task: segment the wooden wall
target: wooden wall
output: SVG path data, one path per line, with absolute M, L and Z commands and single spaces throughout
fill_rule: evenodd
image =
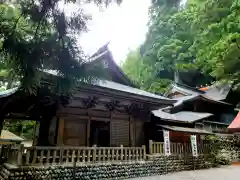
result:
M 77 119 L 66 118 L 64 121 L 64 129 L 63 144 L 69 146 L 85 146 L 86 144 L 86 134 L 87 124 L 87 120 Z
M 63 122 L 59 121 L 58 136 L 64 136 L 62 138 L 58 137 L 58 145 L 77 146 L 88 146 L 90 138 L 90 132 L 88 122 L 95 121 L 104 121 L 110 123 L 110 146 L 118 146 L 122 145 L 127 146 L 140 146 L 144 144 L 145 138 L 144 140 L 143 124 L 144 122 L 142 120 L 135 118 L 130 115 L 126 113 L 112 112 L 107 112 L 95 110 L 87 110 L 79 109 L 80 115 L 62 115 Z
M 129 136 L 129 123 L 128 119 L 126 120 L 112 120 L 110 123 L 110 142 L 111 146 L 119 146 L 121 145 L 128 146 L 130 145 Z
M 170 132 L 169 136 L 170 134 L 170 141 L 173 142 L 189 143 L 191 142 L 190 138 L 191 134 L 189 133 L 180 132 L 170 131 L 169 134 Z M 200 141 L 200 135 L 197 135 L 197 141 Z

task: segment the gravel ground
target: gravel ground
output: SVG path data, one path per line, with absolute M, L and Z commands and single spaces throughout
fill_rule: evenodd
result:
M 136 178 L 130 180 L 239 180 L 240 178 L 240 166 L 228 166 L 226 167 L 216 168 L 204 170 L 188 171 L 177 172 L 175 173 L 165 175 L 148 177 Z

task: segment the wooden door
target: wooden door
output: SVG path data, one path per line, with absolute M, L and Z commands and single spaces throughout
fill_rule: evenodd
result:
M 86 134 L 87 122 L 86 120 L 74 119 L 65 119 L 64 130 L 63 144 L 67 146 L 86 146 Z

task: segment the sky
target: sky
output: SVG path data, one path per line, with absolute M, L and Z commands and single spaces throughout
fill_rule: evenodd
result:
M 148 30 L 147 24 L 148 20 L 148 9 L 151 3 L 151 0 L 123 0 L 121 5 L 114 4 L 105 9 L 98 7 L 93 4 L 82 5 L 82 7 L 88 15 L 91 15 L 92 19 L 88 23 L 88 32 L 79 36 L 80 44 L 84 51 L 87 55 L 91 55 L 97 51 L 100 47 L 109 42 L 110 42 L 109 47 L 114 57 L 114 60 L 119 64 L 125 60 L 127 55 L 130 50 L 133 50 L 140 46 L 144 41 Z M 66 13 L 76 10 L 76 4 L 68 7 L 65 11 Z M 181 0 L 181 5 L 185 4 L 187 0 Z
M 80 44 L 87 55 L 91 55 L 99 49 L 102 46 L 108 42 L 110 42 L 109 47 L 113 55 L 115 60 L 119 65 L 121 61 L 124 61 L 129 51 L 129 50 L 133 50 L 143 43 L 145 39 L 145 35 L 147 31 L 148 13 L 148 8 L 150 5 L 150 0 L 124 0 L 120 6 L 116 4 L 110 6 L 106 9 L 100 8 L 92 4 L 83 6 L 87 14 L 91 14 L 92 18 L 88 23 L 88 32 L 80 36 Z M 75 7 L 70 6 L 67 11 L 72 11 Z

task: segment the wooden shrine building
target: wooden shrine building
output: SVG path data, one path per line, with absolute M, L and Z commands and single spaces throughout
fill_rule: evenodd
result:
M 172 106 L 176 101 L 138 89 L 132 83 L 115 63 L 111 53 L 105 45 L 91 58 L 95 59 L 87 65 L 96 64 L 101 65 L 105 68 L 104 71 L 107 75 L 105 79 L 100 79 L 94 84 L 90 84 L 82 83 L 74 94 L 72 98 L 68 99 L 66 103 L 58 108 L 57 101 L 58 97 L 55 95 L 50 95 L 45 92 L 44 89 L 40 89 L 36 97 L 24 95 L 17 91 L 7 96 L 0 98 L 2 118 L 13 118 L 37 120 L 38 124 L 36 131 L 36 136 L 34 140 L 34 145 L 45 146 L 90 146 L 94 145 L 101 146 L 138 146 L 146 144 L 148 140 L 145 135 L 144 124 L 150 121 L 151 115 L 151 111 L 170 106 Z M 53 102 L 48 105 L 43 103 L 48 96 L 52 96 Z M 56 72 L 52 71 L 46 73 L 53 78 L 57 76 Z
M 152 111 L 153 114 L 151 123 L 150 124 L 150 128 L 152 133 L 147 133 L 153 137 L 148 137 L 152 139 L 156 138 L 157 141 L 163 141 L 162 130 L 167 130 L 171 131 L 170 136 L 171 141 L 190 141 L 189 135 L 194 134 L 199 135 L 197 139 L 200 139 L 200 135 L 217 133 L 226 133 L 228 132 L 227 128 L 234 118 L 236 114 L 234 109 L 235 105 L 229 103 L 224 101 L 227 97 L 230 89 L 229 86 L 225 87 L 221 87 L 224 89 L 216 89 L 213 87 L 209 87 L 207 91 L 199 90 L 186 86 L 174 83 L 173 83 L 169 89 L 164 96 L 177 101 L 173 106 L 164 108 L 157 110 Z

